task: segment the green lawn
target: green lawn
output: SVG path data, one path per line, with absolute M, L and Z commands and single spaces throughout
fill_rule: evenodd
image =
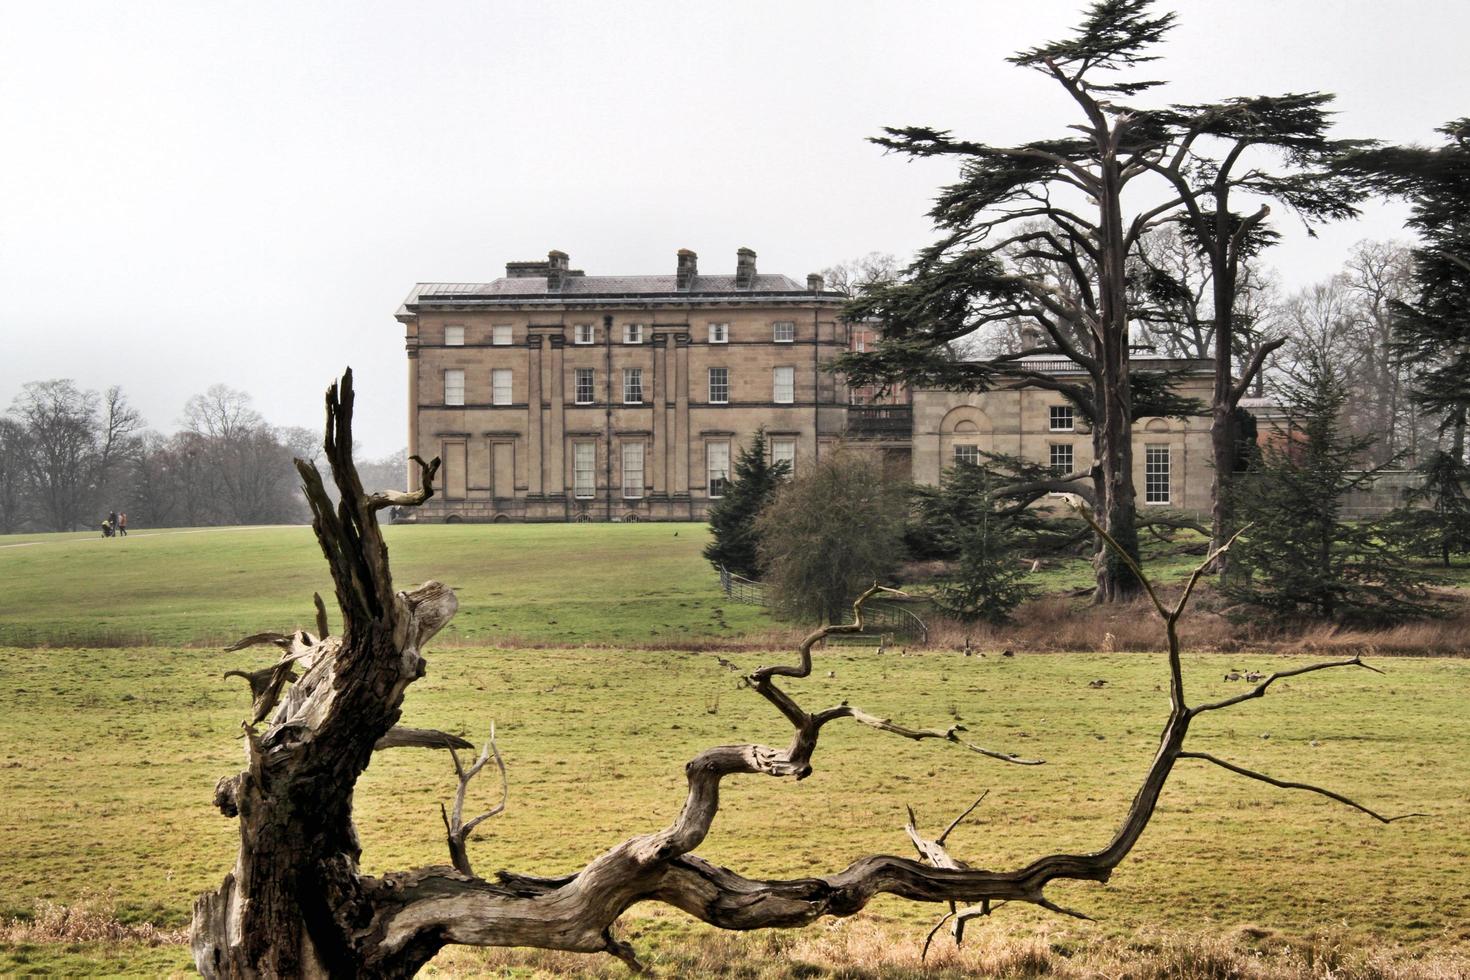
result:
M 1316 796 L 1280 791 L 1185 762 L 1139 848 L 1108 887 L 1062 886 L 1055 897 L 1099 916 L 1102 930 L 1254 922 L 1299 932 L 1344 919 L 1355 932 L 1398 939 L 1470 940 L 1470 795 L 1470 663 L 1396 658 L 1384 678 L 1361 670 L 1329 672 L 1283 683 L 1278 693 L 1200 725 L 1197 747 L 1286 778 L 1323 782 L 1386 811 L 1424 810 L 1428 817 L 1386 827 Z M 980 743 L 1046 758 L 1045 767 L 1020 768 L 989 761 L 947 744 L 908 742 L 858 727 L 833 728 L 818 755 L 816 775 L 802 783 L 732 779 L 705 856 L 761 876 L 833 871 L 868 850 L 904 853 L 903 806 L 912 802 L 932 830 L 988 788 L 978 821 L 953 837 L 957 855 L 993 868 L 1058 848 L 1092 848 L 1106 841 L 1149 759 L 1163 712 L 1161 659 L 1138 654 L 971 657 L 935 652 L 902 657 L 846 649 L 822 655 L 815 678 L 791 686 L 813 707 L 847 699 L 873 712 L 925 726 L 963 719 Z M 209 805 L 215 779 L 240 767 L 238 727 L 245 709 L 244 685 L 219 678 L 225 668 L 266 662 L 262 653 L 157 649 L 13 649 L 0 652 L 0 914 L 24 914 L 38 898 L 67 903 L 109 896 L 123 918 L 183 924 L 195 894 L 216 884 L 232 862 L 236 828 Z M 473 845 L 479 869 L 556 873 L 575 868 L 612 842 L 672 820 L 682 799 L 683 763 L 703 746 L 741 740 L 786 740 L 776 713 L 705 654 L 592 649 L 490 650 L 459 648 L 431 655 L 428 676 L 410 691 L 404 722 L 480 734 L 495 720 L 511 774 L 511 807 Z M 379 758 L 360 784 L 357 803 L 368 871 L 443 861 L 437 804 L 454 786 L 447 757 L 427 750 L 395 750 Z M 1195 698 L 1240 688 L 1222 681 L 1220 657 L 1190 658 Z M 1234 666 L 1269 669 L 1300 661 L 1237 655 Z M 892 901 L 883 908 L 918 920 L 929 914 Z M 769 657 L 736 657 L 747 668 Z
M 0 551 L 0 918 L 29 915 L 38 901 L 111 906 L 124 921 L 184 926 L 195 894 L 216 886 L 233 861 L 237 829 L 210 804 L 215 780 L 240 768 L 239 726 L 248 706 L 243 683 L 220 674 L 269 662 L 268 647 L 228 654 L 203 644 L 310 621 L 310 592 L 328 584 L 309 528 L 139 533 L 122 542 L 66 535 Z M 461 611 L 447 643 L 430 649 L 428 675 L 410 689 L 403 722 L 483 737 L 493 719 L 510 768 L 511 804 L 470 845 L 478 871 L 569 872 L 614 842 L 671 821 L 682 802 L 684 762 L 709 744 L 788 739 L 782 720 L 707 653 L 656 648 L 768 630 L 760 611 L 724 603 L 699 551 L 707 534 L 700 525 L 463 525 L 388 529 L 399 584 L 436 576 L 460 588 Z M 1053 950 L 1167 928 L 1221 936 L 1248 924 L 1299 937 L 1330 930 L 1360 950 L 1387 941 L 1425 951 L 1470 945 L 1470 661 L 1404 658 L 1375 661 L 1389 672 L 1328 671 L 1279 683 L 1270 696 L 1198 722 L 1194 746 L 1279 777 L 1326 784 L 1387 812 L 1423 811 L 1427 816 L 1386 826 L 1314 795 L 1273 789 L 1194 762 L 1182 762 L 1143 841 L 1107 886 L 1062 885 L 1052 898 L 1098 917 L 1092 926 L 1009 905 L 985 928 L 1046 936 Z M 849 647 L 821 653 L 813 677 L 790 687 L 810 708 L 844 701 L 919 727 L 964 721 L 976 743 L 1048 759 L 1042 768 L 1011 767 L 938 742 L 913 743 L 857 726 L 829 728 L 807 781 L 736 778 L 727 783 L 721 814 L 701 855 L 757 877 L 833 872 L 865 852 L 905 853 L 904 804 L 917 807 L 923 828 L 936 831 L 984 789 L 991 793 L 973 820 L 950 837 L 954 854 L 982 867 L 1007 867 L 1052 850 L 1101 847 L 1117 824 L 1152 754 L 1166 706 L 1163 658 L 1139 653 L 965 656 L 938 650 L 884 654 Z M 356 796 L 368 872 L 445 861 L 437 804 L 453 791 L 452 769 L 443 753 L 397 749 L 374 761 Z M 188 968 L 184 949 L 0 942 L 0 973 L 163 973 Z M 1241 652 L 1187 657 L 1192 700 L 1244 689 L 1221 678 L 1225 668 L 1272 670 L 1307 660 Z M 919 941 L 935 910 L 886 899 L 864 915 L 903 942 Z M 629 924 L 641 947 L 710 941 L 674 913 Z M 790 653 L 725 653 L 745 669 Z M 75 646 L 91 636 L 138 645 Z
M 462 607 L 444 641 L 453 642 L 579 645 L 584 643 L 669 644 L 745 635 L 772 625 L 761 610 L 724 601 L 712 568 L 699 555 L 709 536 L 704 524 L 409 525 L 385 528 L 396 580 L 402 588 L 433 577 L 457 588 Z M 325 563 L 308 526 L 140 531 L 115 540 L 89 534 L 0 536 L 0 645 L 223 645 L 252 632 L 312 624 L 311 592 L 321 590 L 336 620 Z

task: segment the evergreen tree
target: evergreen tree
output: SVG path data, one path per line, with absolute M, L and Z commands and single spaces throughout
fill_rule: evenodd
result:
M 717 568 L 721 566 L 739 575 L 753 579 L 761 578 L 763 570 L 760 554 L 756 518 L 769 502 L 784 479 L 790 475 L 790 466 L 786 461 L 772 462 L 767 459 L 765 432 L 762 427 L 756 433 L 750 445 L 740 450 L 734 468 L 733 478 L 728 484 L 723 495 L 710 509 L 708 518 L 713 538 L 703 551 L 703 556 Z
M 1458 459 L 1450 452 L 1436 451 L 1418 468 L 1424 483 L 1409 495 L 1406 506 L 1391 514 L 1393 532 L 1411 553 L 1438 557 L 1446 568 L 1451 565 L 1451 555 L 1470 552 L 1470 470 L 1462 459 Z
M 965 622 L 981 620 L 994 624 L 1005 623 L 1016 606 L 1035 595 L 1036 588 L 1026 583 L 1020 559 L 1026 543 L 1023 525 L 1028 528 L 1043 519 L 1032 510 L 1008 508 L 995 494 L 997 475 L 984 466 L 962 462 L 945 472 L 939 488 L 928 488 L 919 497 L 920 520 L 940 549 L 956 558 L 954 572 L 934 593 L 935 605 L 950 616 Z
M 1287 431 L 1282 441 L 1263 446 L 1258 465 L 1236 477 L 1234 507 L 1251 528 L 1235 548 L 1240 575 L 1228 577 L 1222 585 L 1226 594 L 1283 615 L 1308 615 L 1337 621 L 1390 622 L 1434 611 L 1423 588 L 1425 576 L 1407 564 L 1383 521 L 1348 521 L 1342 516 L 1346 495 L 1369 484 L 1386 465 L 1357 469 L 1374 439 L 1351 435 L 1340 422 L 1348 397 L 1347 387 L 1326 356 L 1314 353 L 1303 360 L 1298 373 L 1286 386 L 1285 400 L 1290 407 Z
M 890 128 L 874 143 L 914 158 L 943 157 L 959 164 L 958 181 L 942 189 L 931 214 L 941 238 L 922 251 L 903 281 L 873 288 L 849 306 L 853 317 L 875 317 L 884 323 L 884 339 L 876 352 L 843 355 L 836 363 L 853 384 L 884 384 L 896 381 L 978 391 L 1019 380 L 1066 395 L 1093 423 L 1093 503 L 1101 526 L 1135 559 L 1138 553 L 1132 456 L 1132 385 L 1130 379 L 1130 303 L 1126 256 L 1142 228 L 1124 214 L 1124 187 L 1149 172 L 1143 161 L 1164 155 L 1169 127 L 1124 105 L 1161 83 L 1134 76 L 1133 69 L 1157 59 L 1154 51 L 1173 26 L 1173 13 L 1153 13 L 1150 0 L 1100 0 L 1089 7 L 1080 25 L 1066 38 L 1017 53 L 1010 61 L 1056 82 L 1074 109 L 1073 123 L 1051 137 L 1013 146 L 985 144 L 926 126 Z M 981 362 L 955 360 L 951 345 L 988 324 L 1018 322 L 1038 326 L 1040 340 L 1022 351 Z M 1109 550 L 1098 549 L 1096 601 L 1126 601 L 1142 589 L 1125 561 Z M 1023 360 L 1025 353 L 1067 357 L 1083 369 L 1074 377 L 1034 369 Z M 1084 203 L 1066 205 L 1078 190 Z
M 1409 198 L 1412 204 L 1408 225 L 1420 234 L 1420 244 L 1413 249 L 1415 294 L 1412 302 L 1396 304 L 1395 354 L 1413 368 L 1414 395 L 1421 406 L 1440 415 L 1449 438 L 1449 452 L 1461 463 L 1466 459 L 1466 432 L 1470 414 L 1470 118 L 1461 118 L 1439 129 L 1448 139 L 1442 147 L 1384 147 L 1349 155 L 1340 163 L 1344 170 L 1374 182 L 1380 189 Z

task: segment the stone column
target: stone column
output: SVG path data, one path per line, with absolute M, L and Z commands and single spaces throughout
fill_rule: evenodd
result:
M 690 336 L 687 332 L 676 335 L 674 385 L 675 416 L 673 428 L 673 478 L 670 489 L 675 495 L 689 496 L 690 476 L 690 381 L 689 372 Z
M 550 343 L 549 376 L 546 388 L 547 395 L 542 404 L 550 403 L 546 440 L 546 485 L 548 492 L 560 493 L 566 490 L 565 463 L 565 421 L 564 364 L 563 360 L 565 339 L 564 335 L 551 335 L 548 339 Z
M 668 494 L 669 486 L 667 467 L 668 453 L 666 444 L 673 403 L 670 397 L 667 374 L 668 368 L 668 334 L 655 334 L 652 339 L 653 347 L 651 414 L 651 449 L 649 457 L 645 462 L 646 472 L 652 479 L 653 484 L 652 497 L 662 497 Z
M 408 420 L 407 453 L 410 458 L 407 463 L 405 488 L 409 490 L 417 488 L 419 481 L 418 465 L 410 459 L 415 455 L 420 455 L 419 444 L 419 352 L 414 341 L 407 349 L 408 367 L 408 393 L 407 397 Z
M 528 452 L 528 496 L 539 497 L 545 493 L 545 445 L 543 435 L 542 386 L 542 337 L 534 335 L 528 337 L 527 378 Z

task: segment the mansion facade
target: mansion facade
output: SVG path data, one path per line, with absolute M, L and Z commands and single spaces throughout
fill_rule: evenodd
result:
M 733 461 L 759 428 L 766 429 L 768 452 L 799 472 L 841 444 L 870 450 L 914 482 L 937 483 L 945 466 L 992 451 L 1026 456 L 1069 471 L 1091 462 L 1091 438 L 1061 395 L 1033 388 L 967 394 L 924 390 L 881 395 L 847 387 L 824 366 L 840 353 L 873 342 L 872 325 L 850 324 L 840 316 L 846 296 L 823 288 L 821 276 L 807 276 L 804 285 L 783 275 L 757 273 L 755 252 L 741 248 L 733 275 L 702 275 L 694 252 L 679 250 L 671 275 L 586 276 L 555 250 L 544 261 L 507 263 L 505 276 L 488 283 L 419 283 L 398 310 L 408 357 L 408 452 L 443 459 L 437 495 L 402 517 L 410 521 L 584 521 L 702 520 L 731 477 Z M 1140 504 L 1207 512 L 1209 508 L 1209 419 L 1143 419 L 1136 425 L 1136 478 Z M 1209 363 L 1189 366 L 1180 394 L 1209 397 Z

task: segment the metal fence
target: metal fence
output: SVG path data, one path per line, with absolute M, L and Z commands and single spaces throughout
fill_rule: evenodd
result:
M 719 573 L 721 588 L 726 597 L 741 603 L 766 606 L 765 586 L 761 583 L 750 580 L 732 572 L 720 564 Z

